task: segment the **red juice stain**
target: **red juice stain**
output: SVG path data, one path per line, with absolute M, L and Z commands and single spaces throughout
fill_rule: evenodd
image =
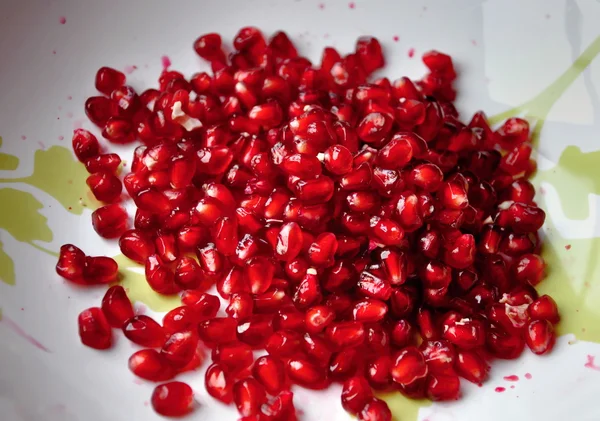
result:
M 53 50 L 52 53 L 54 55 L 56 55 L 56 50 Z
M 350 2 L 348 5 L 349 8 L 351 9 L 355 9 L 356 5 L 354 2 Z
M 60 135 L 62 136 L 58 136 L 58 140 L 60 141 L 64 140 L 64 136 Z
M 70 94 L 67 98 L 67 100 L 72 100 L 73 99 L 71 95 Z
M 595 356 L 589 355 L 587 355 L 587 361 L 584 366 L 584 367 L 589 368 L 596 371 L 600 371 L 600 367 L 596 365 L 595 364 Z
M 571 248 L 571 246 L 572 245 L 569 244 L 565 245 L 565 249 L 568 250 L 572 249 Z
M 509 375 L 504 377 L 504 380 L 514 382 L 519 380 L 519 377 L 516 375 Z
M 64 25 L 65 23 L 66 25 L 66 19 L 63 15 L 59 20 L 60 24 Z
M 516 387 L 513 385 L 511 385 L 510 388 L 513 389 Z
M 68 118 L 72 118 L 73 117 L 73 113 L 72 112 L 68 112 L 67 115 Z
M 318 5 L 319 9 L 323 10 L 325 8 L 325 4 L 321 3 Z
M 21 135 L 21 140 L 25 140 L 28 138 L 24 135 Z
M 504 392 L 506 389 L 503 387 L 496 387 L 495 390 L 495 392 L 500 393 Z
M 530 379 L 532 378 L 532 375 L 529 373 L 525 373 L 524 377 L 529 380 Z
M 171 65 L 172 64 L 171 61 L 168 56 L 164 55 L 161 58 L 161 62 L 164 70 L 167 70 Z
M 137 68 L 137 66 L 135 65 L 127 65 L 129 66 L 125 66 L 124 71 L 126 74 L 130 74 L 134 72 Z
M 399 41 L 399 37 L 400 36 L 396 35 L 394 36 L 393 37 L 393 41 L 397 42 Z
M 408 52 L 408 54 L 409 58 L 413 58 L 415 53 L 415 49 L 414 48 L 410 48 Z

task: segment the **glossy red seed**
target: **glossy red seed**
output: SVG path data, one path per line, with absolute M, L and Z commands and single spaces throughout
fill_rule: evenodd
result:
M 237 324 L 235 320 L 228 318 L 214 318 L 201 322 L 198 326 L 198 332 L 201 339 L 208 344 L 220 344 L 236 341 L 236 330 Z
M 236 373 L 251 366 L 253 362 L 253 356 L 251 347 L 246 344 L 238 342 L 231 342 L 219 345 L 214 349 L 212 357 L 214 362 L 218 363 L 229 373 Z
M 145 265 L 145 275 L 149 285 L 152 289 L 160 294 L 168 295 L 176 293 L 180 288 L 175 284 L 173 271 L 166 265 L 159 255 L 153 254 L 147 258 Z
M 327 339 L 333 344 L 341 348 L 345 348 L 357 346 L 362 344 L 365 338 L 365 332 L 363 324 L 359 322 L 341 322 L 337 323 L 334 323 L 327 327 L 325 333 Z
M 556 340 L 556 336 L 552 324 L 547 320 L 533 320 L 527 327 L 525 338 L 527 344 L 531 351 L 539 355 L 545 354 L 552 350 Z
M 198 336 L 196 332 L 191 330 L 173 333 L 166 341 L 161 350 L 161 353 L 168 362 L 173 366 L 177 368 L 181 368 L 187 365 L 195 355 L 198 344 Z
M 527 312 L 532 320 L 548 320 L 551 324 L 557 324 L 560 320 L 560 318 L 556 302 L 550 296 L 546 295 L 542 295 L 528 306 Z
M 162 346 L 167 338 L 163 327 L 150 317 L 145 315 L 138 315 L 129 319 L 122 327 L 124 335 L 131 341 L 139 345 L 152 348 L 157 348 Z
M 126 79 L 125 75 L 121 72 L 112 68 L 106 67 L 102 67 L 97 71 L 95 81 L 95 85 L 96 89 L 106 95 L 110 95 L 112 91 L 124 85 Z
M 258 414 L 262 405 L 266 402 L 267 398 L 264 388 L 258 381 L 252 378 L 246 378 L 236 383 L 233 388 L 233 394 L 234 402 L 241 416 L 250 416 Z
M 421 352 L 416 347 L 409 347 L 405 348 L 395 355 L 391 372 L 392 377 L 394 381 L 402 386 L 408 386 L 426 377 L 429 371 L 425 358 Z
M 205 374 L 205 386 L 208 393 L 214 398 L 226 404 L 230 404 L 233 400 L 233 385 L 232 381 L 221 365 L 217 363 L 215 363 L 209 366 Z
M 426 387 L 428 397 L 434 401 L 441 401 L 454 400 L 458 399 L 460 390 L 460 381 L 457 375 L 453 374 L 441 374 L 433 373 L 428 376 Z
M 101 237 L 110 239 L 118 237 L 122 235 L 126 231 L 127 227 L 128 218 L 126 210 L 121 206 L 117 204 L 110 204 L 96 209 L 92 214 L 92 224 L 95 230 Z
M 118 263 L 113 259 L 105 256 L 91 257 L 87 256 L 86 259 L 83 276 L 84 276 L 85 283 L 92 284 L 105 284 L 115 282 L 117 281 L 118 271 Z
M 161 353 L 153 349 L 143 349 L 132 354 L 128 361 L 128 367 L 135 375 L 146 380 L 157 382 L 166 381 L 172 379 L 176 373 L 172 366 L 168 362 Z
M 252 371 L 253 375 L 263 386 L 269 394 L 274 395 L 282 391 L 285 385 L 285 367 L 279 359 L 271 356 L 261 356 L 255 362 Z
M 110 348 L 112 345 L 112 333 L 111 328 L 104 314 L 100 308 L 92 307 L 81 312 L 78 317 L 79 335 L 82 343 L 89 347 L 101 350 Z
M 133 307 L 125 291 L 122 286 L 116 285 L 109 288 L 102 299 L 102 310 L 108 322 L 112 327 L 121 328 L 126 321 L 134 316 Z
M 481 384 L 486 378 L 490 367 L 487 364 L 477 353 L 470 351 L 458 350 L 455 366 L 456 373 L 470 381 L 477 384 Z
M 307 309 L 305 319 L 305 324 L 307 332 L 314 334 L 321 332 L 335 320 L 335 314 L 334 310 L 329 307 L 320 305 Z
M 175 381 L 163 384 L 156 387 L 153 392 L 151 398 L 151 403 L 154 410 L 161 415 L 171 417 L 179 417 L 187 414 L 192 411 L 194 404 L 194 394 L 190 386 L 182 382 Z
M 62 277 L 70 281 L 78 283 L 85 283 L 85 280 L 83 279 L 86 262 L 86 257 L 83 251 L 71 244 L 64 244 L 60 249 L 59 259 L 56 265 L 56 272 Z
M 114 174 L 106 172 L 101 172 L 90 175 L 87 179 L 86 182 L 96 199 L 102 202 L 111 203 L 115 201 L 120 197 L 122 189 L 122 183 Z
M 372 399 L 373 395 L 371 387 L 364 377 L 357 376 L 349 379 L 344 382 L 342 389 L 341 399 L 343 408 L 348 412 L 354 415 L 358 414 L 370 401 Z
M 358 415 L 358 419 L 361 421 L 392 421 L 392 415 L 390 410 L 386 402 L 377 398 L 372 398 L 365 406 Z
M 323 388 L 326 384 L 326 372 L 321 368 L 305 359 L 296 357 L 289 360 L 287 364 L 287 373 L 291 380 L 300 385 L 308 388 L 317 389 Z
M 72 146 L 75 154 L 79 161 L 86 163 L 89 160 L 99 155 L 100 147 L 96 137 L 90 132 L 84 129 L 75 129 L 72 140 Z

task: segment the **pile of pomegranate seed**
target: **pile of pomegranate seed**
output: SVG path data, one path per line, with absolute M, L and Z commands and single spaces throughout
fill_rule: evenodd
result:
M 137 93 L 118 70 L 103 67 L 96 74 L 96 87 L 103 95 L 87 99 L 85 112 L 110 143 L 138 142 L 129 171 L 122 180 L 118 177 L 119 155 L 102 152 L 96 137 L 86 130 L 74 131 L 73 148 L 90 173 L 87 183 L 97 200 L 107 203 L 92 214 L 93 229 L 103 238 L 118 238 L 122 254 L 144 266 L 147 282 L 158 294 L 181 294 L 182 305 L 167 313 L 160 323 L 145 315 L 135 315 L 125 290 L 116 284 L 108 289 L 100 307 L 87 309 L 78 317 L 81 342 L 98 350 L 111 347 L 112 328 L 120 328 L 129 340 L 143 347 L 129 358 L 129 370 L 143 379 L 159 383 L 150 399 L 155 410 L 164 416 L 180 416 L 194 409 L 192 388 L 172 378 L 201 365 L 205 348 L 212 348 L 212 363 L 204 375 L 207 392 L 217 400 L 237 407 L 243 421 L 288 421 L 296 419 L 291 384 L 319 390 L 334 382 L 343 382 L 342 406 L 361 420 L 391 420 L 387 404 L 373 396 L 373 391 L 397 390 L 410 397 L 452 401 L 460 396 L 460 377 L 477 384 L 485 381 L 491 358 L 518 358 L 526 344 L 535 354 L 549 353 L 555 342 L 554 326 L 559 320 L 556 304 L 548 295 L 539 297 L 534 288 L 544 276 L 538 233 L 546 215 L 534 202 L 534 188 L 527 178 L 535 171 L 527 121 L 512 117 L 494 132 L 481 111 L 464 125 L 453 105 L 455 72 L 451 57 L 433 50 L 422 57 L 430 72 L 421 80 L 379 78 L 368 83 L 369 74 L 385 65 L 378 39 L 359 38 L 355 52 L 344 56 L 327 47 L 318 66 L 300 55 L 285 33 L 279 31 L 267 42 L 259 30 L 248 26 L 235 35 L 233 54 L 225 55 L 219 34 L 204 34 L 193 44 L 197 53 L 212 64 L 213 74 L 197 73 L 188 80 L 179 72 L 166 70 L 159 77 L 159 88 Z M 90 257 L 71 244 L 62 247 L 56 272 L 77 284 L 115 283 L 118 265 L 109 257 Z M 132 228 L 121 202 L 123 186 L 137 207 Z M 255 350 L 267 350 L 255 360 Z

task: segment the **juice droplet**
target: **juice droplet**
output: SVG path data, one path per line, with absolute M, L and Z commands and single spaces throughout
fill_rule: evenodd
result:
M 530 379 L 532 378 L 532 375 L 529 373 L 525 373 L 524 377 L 529 380 Z
M 414 57 L 415 51 L 415 49 L 414 48 L 410 48 L 408 52 L 408 54 L 409 58 L 410 58 Z
M 504 377 L 504 380 L 514 382 L 519 380 L 519 377 L 516 375 L 509 375 Z
M 59 21 L 62 25 L 66 24 L 66 19 L 63 15 L 63 17 L 60 17 Z
M 495 390 L 495 392 L 500 393 L 504 392 L 506 389 L 503 387 L 496 387 Z

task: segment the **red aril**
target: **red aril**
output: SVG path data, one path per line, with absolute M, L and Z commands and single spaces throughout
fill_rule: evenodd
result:
M 115 238 L 121 236 L 127 229 L 128 218 L 127 213 L 123 207 L 117 204 L 110 204 L 96 209 L 92 214 L 92 224 L 95 230 L 101 237 L 109 239 Z
M 109 324 L 101 309 L 96 307 L 92 307 L 81 312 L 78 317 L 79 335 L 82 343 L 87 346 L 100 350 L 110 348 L 112 345 L 112 332 Z
M 102 310 L 108 322 L 112 327 L 121 328 L 125 322 L 134 316 L 133 307 L 125 291 L 122 286 L 116 285 L 109 288 L 102 299 Z
M 122 327 L 124 335 L 131 341 L 139 345 L 152 348 L 162 347 L 167 338 L 164 329 L 154 320 L 148 316 L 144 315 L 136 315 L 128 320 Z
M 100 147 L 96 137 L 90 132 L 84 129 L 75 129 L 72 140 L 72 146 L 75 154 L 79 161 L 86 163 L 90 159 L 94 158 L 99 155 Z
M 129 369 L 137 376 L 146 380 L 157 382 L 166 381 L 172 379 L 176 373 L 172 366 L 168 362 L 161 353 L 153 349 L 143 349 L 132 354 L 128 361 Z
M 194 403 L 194 395 L 190 386 L 182 382 L 175 381 L 163 384 L 156 387 L 153 392 L 151 399 L 151 403 L 154 410 L 161 415 L 171 417 L 179 417 L 187 414 L 192 411 Z

